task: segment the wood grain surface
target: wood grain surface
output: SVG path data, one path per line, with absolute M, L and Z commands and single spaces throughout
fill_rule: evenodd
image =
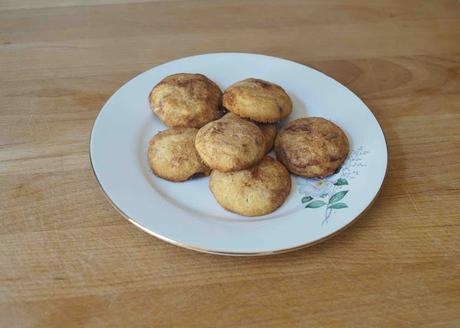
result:
M 460 2 L 455 0 L 319 1 L 242 1 L 0 0 L 0 327 L 364 327 L 460 327 Z M 92 173 L 88 157 L 90 127 L 104 102 L 119 86 L 142 71 L 169 60 L 189 55 L 221 51 L 253 52 L 283 57 L 317 68 L 348 86 L 368 104 L 384 129 L 389 147 L 389 170 L 381 195 L 373 207 L 351 228 L 323 244 L 291 253 L 263 258 L 236 258 L 202 254 L 172 246 L 149 236 L 124 220 L 104 198 Z

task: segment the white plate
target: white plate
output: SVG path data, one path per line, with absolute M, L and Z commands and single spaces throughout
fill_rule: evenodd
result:
M 383 133 L 376 119 L 364 103 L 354 94 L 341 84 L 320 72 L 300 64 L 283 59 L 261 55 L 237 53 L 215 53 L 183 58 L 166 63 L 146 71 L 125 84 L 105 103 L 94 124 L 90 144 L 90 156 L 94 172 L 106 196 L 125 218 L 143 230 L 163 240 L 176 245 L 200 251 L 229 255 L 261 255 L 279 253 L 314 244 L 342 230 L 355 220 L 373 201 L 380 189 L 386 172 L 387 162 L 387 149 Z M 322 116 L 338 124 L 348 135 L 351 146 L 351 153 L 340 172 L 326 179 L 318 181 L 292 176 L 292 190 L 286 202 L 276 212 L 261 217 L 249 218 L 230 213 L 219 206 L 208 189 L 208 178 L 200 178 L 182 183 L 173 183 L 160 179 L 152 174 L 147 161 L 147 146 L 150 138 L 159 131 L 167 128 L 151 112 L 148 102 L 148 95 L 154 85 L 166 76 L 179 72 L 202 73 L 217 83 L 222 90 L 237 81 L 250 77 L 261 78 L 281 85 L 291 97 L 294 109 L 288 120 L 309 116 Z

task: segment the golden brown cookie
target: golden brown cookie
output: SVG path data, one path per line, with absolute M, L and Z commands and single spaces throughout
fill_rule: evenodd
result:
M 258 79 L 250 78 L 237 82 L 226 89 L 223 95 L 223 104 L 225 108 L 241 117 L 246 118 L 263 123 L 271 123 L 276 122 L 285 118 L 292 112 L 292 104 L 291 100 L 285 91 L 279 86 L 273 83 Z
M 231 112 L 227 112 L 222 118 L 223 119 L 242 119 L 241 117 Z
M 265 153 L 267 153 L 271 151 L 274 145 L 274 143 L 277 133 L 277 129 L 275 124 L 257 123 L 258 126 L 261 130 L 264 135 L 265 139 L 266 147 Z
M 216 84 L 205 76 L 200 74 L 194 74 L 182 73 L 168 76 L 158 83 L 152 90 L 149 96 L 149 102 L 152 110 L 167 126 L 174 127 L 201 127 L 211 121 L 218 119 L 221 113 L 220 108 L 222 96 L 222 92 Z
M 236 172 L 223 173 L 215 170 L 212 171 L 210 179 L 210 189 L 216 199 L 221 206 L 228 210 L 244 216 L 258 216 L 271 213 L 283 204 L 290 192 L 291 186 L 291 179 L 288 171 L 281 163 L 273 159 L 269 156 L 265 156 L 262 161 L 251 168 Z
M 155 174 L 160 177 L 168 180 L 177 182 L 187 180 L 193 176 L 201 174 L 209 176 L 210 170 L 202 161 L 195 148 L 195 139 L 198 129 L 194 128 L 173 128 L 157 133 L 151 140 L 148 149 L 148 158 L 150 166 Z
M 209 167 L 223 172 L 238 171 L 249 167 L 261 160 L 265 153 L 265 139 L 263 133 L 255 124 L 245 120 L 237 119 L 221 119 L 209 123 L 200 129 L 196 137 L 195 146 L 199 154 L 203 160 Z
M 277 157 L 288 169 L 291 173 L 306 177 L 324 177 L 332 174 L 342 165 L 349 153 L 349 142 L 344 132 L 335 124 L 323 118 L 317 117 L 310 117 L 295 120 L 289 123 L 281 129 L 275 141 L 275 149 Z
M 270 152 L 273 147 L 275 138 L 277 133 L 277 129 L 276 124 L 253 122 L 254 123 L 259 127 L 264 135 L 265 139 L 266 147 L 265 153 L 266 153 Z M 223 119 L 231 119 L 229 118 L 236 119 L 242 119 L 239 116 L 231 112 L 229 112 L 223 116 Z

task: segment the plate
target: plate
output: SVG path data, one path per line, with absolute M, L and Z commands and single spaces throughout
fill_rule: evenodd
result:
M 188 57 L 168 62 L 153 68 L 139 75 L 125 84 L 106 102 L 94 123 L 90 140 L 90 157 L 94 173 L 104 193 L 118 211 L 128 220 L 146 232 L 172 244 L 199 251 L 227 255 L 263 255 L 280 253 L 315 244 L 346 228 L 368 208 L 380 190 L 387 169 L 387 148 L 383 133 L 376 119 L 368 108 L 355 94 L 333 79 L 320 72 L 295 62 L 263 55 L 239 53 L 216 53 Z M 332 176 L 320 180 L 308 179 L 292 176 L 292 190 L 286 202 L 276 211 L 268 215 L 250 218 L 231 213 L 220 207 L 209 190 L 207 177 L 194 179 L 179 184 L 163 180 L 152 174 L 147 161 L 147 148 L 150 138 L 159 131 L 167 129 L 149 109 L 148 95 L 154 85 L 168 75 L 181 72 L 204 74 L 217 83 L 223 90 L 233 83 L 246 78 L 253 77 L 271 81 L 282 86 L 293 100 L 293 112 L 286 121 L 308 116 L 322 116 L 338 124 L 347 133 L 352 151 L 341 169 Z

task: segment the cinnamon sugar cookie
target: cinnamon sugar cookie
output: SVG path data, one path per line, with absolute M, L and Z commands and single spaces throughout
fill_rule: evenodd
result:
M 289 123 L 281 129 L 275 141 L 275 149 L 277 157 L 287 168 L 291 172 L 297 175 L 308 177 L 324 177 L 333 174 L 337 168 L 342 165 L 349 153 L 349 142 L 344 132 L 335 124 L 323 118 L 317 117 L 310 117 L 295 120 Z

